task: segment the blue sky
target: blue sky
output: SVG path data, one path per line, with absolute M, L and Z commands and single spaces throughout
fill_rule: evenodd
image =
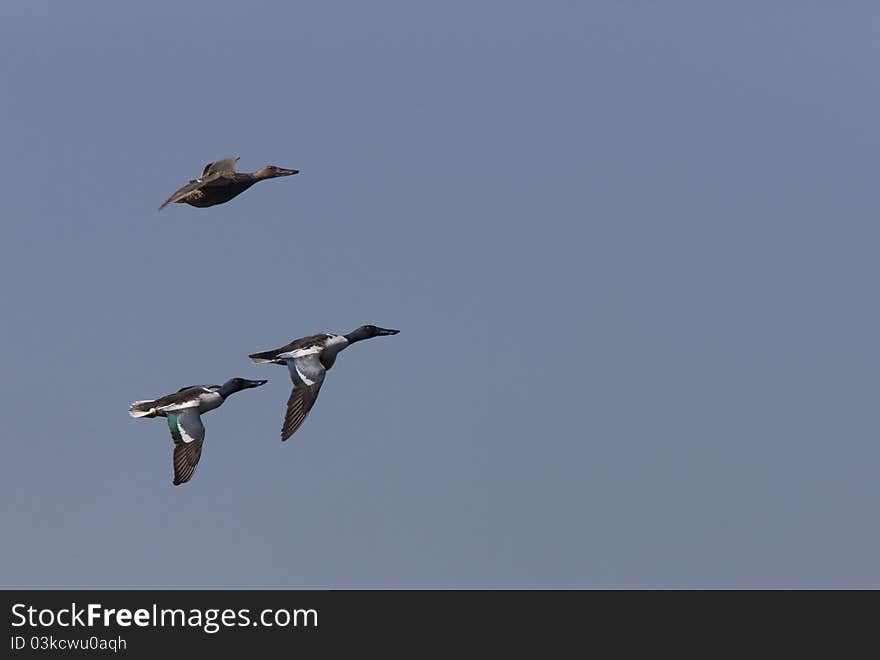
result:
M 880 586 L 877 304 L 878 35 L 880 12 L 875 3 L 489 2 L 171 3 L 5 3 L 0 11 L 2 228 L 4 461 L 0 462 L 0 522 L 4 531 L 0 583 L 3 587 L 268 587 Z M 317 331 L 346 332 L 365 322 L 400 329 L 402 334 L 356 345 L 339 357 L 308 420 L 289 443 L 277 438 L 290 382 L 281 367 L 252 365 L 245 356 Z M 162 420 L 132 420 L 125 411 L 131 401 L 234 376 L 269 379 L 267 386 L 238 394 L 207 416 L 203 458 L 191 483 L 171 487 L 171 439 Z M 157 206 L 211 160 L 234 155 L 244 171 L 270 163 L 302 170 L 294 177 L 261 184 L 227 204 L 208 209 Z

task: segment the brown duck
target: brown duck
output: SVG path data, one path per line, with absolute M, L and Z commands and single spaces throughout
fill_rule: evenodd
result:
M 205 166 L 199 179 L 192 180 L 173 194 L 160 206 L 160 210 L 171 203 L 186 203 L 196 207 L 208 207 L 226 202 L 243 192 L 260 180 L 297 174 L 300 170 L 283 168 L 272 165 L 267 165 L 252 173 L 235 172 L 234 166 L 239 157 L 233 157 L 210 163 Z

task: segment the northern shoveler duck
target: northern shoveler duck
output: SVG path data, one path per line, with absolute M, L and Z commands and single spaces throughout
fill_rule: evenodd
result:
M 154 400 L 134 401 L 129 408 L 129 414 L 134 418 L 166 416 L 174 444 L 173 457 L 173 485 L 179 485 L 190 480 L 200 458 L 205 431 L 200 415 L 221 406 L 228 396 L 240 390 L 262 386 L 267 380 L 251 380 L 240 378 L 231 378 L 222 385 L 195 385 L 182 388 L 176 392 Z
M 266 179 L 298 174 L 299 170 L 283 168 L 273 165 L 267 165 L 252 173 L 235 172 L 234 167 L 239 157 L 233 157 L 209 163 L 205 166 L 199 179 L 192 180 L 173 194 L 160 206 L 160 210 L 171 203 L 186 203 L 196 207 L 208 207 L 226 202 L 243 192 L 257 182 Z
M 282 347 L 272 350 L 252 354 L 248 356 L 254 363 L 269 363 L 287 366 L 293 383 L 293 388 L 287 404 L 286 412 L 281 432 L 282 441 L 288 439 L 301 425 L 314 404 L 324 380 L 326 370 L 332 367 L 339 352 L 355 342 L 374 337 L 398 334 L 398 330 L 386 329 L 371 325 L 364 325 L 345 335 L 321 333 L 297 339 Z

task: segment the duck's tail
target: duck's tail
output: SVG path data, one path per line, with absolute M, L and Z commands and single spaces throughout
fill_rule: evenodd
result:
M 128 411 L 130 415 L 135 418 L 148 417 L 156 417 L 156 410 L 153 404 L 155 404 L 155 400 L 142 400 L 140 401 L 136 401 L 131 404 Z

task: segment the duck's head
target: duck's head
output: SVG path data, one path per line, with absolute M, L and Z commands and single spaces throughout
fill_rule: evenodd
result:
M 255 176 L 262 179 L 271 178 L 294 175 L 299 173 L 300 170 L 284 168 L 273 165 L 266 165 L 255 172 Z
M 374 325 L 364 325 L 345 335 L 346 339 L 351 343 L 362 340 L 379 336 L 395 335 L 399 333 L 399 330 L 382 328 Z
M 235 377 L 228 380 L 221 386 L 220 393 L 224 398 L 230 394 L 246 389 L 258 387 L 265 384 L 268 380 L 253 380 Z

